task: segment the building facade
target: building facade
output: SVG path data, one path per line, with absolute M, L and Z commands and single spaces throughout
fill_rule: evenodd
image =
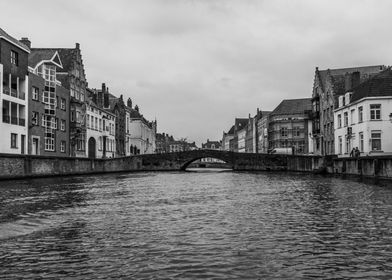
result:
M 221 150 L 222 143 L 220 142 L 222 141 L 210 141 L 208 138 L 207 141 L 204 143 L 202 143 L 202 149 L 217 150 Z M 216 163 L 223 163 L 224 161 L 218 159 L 212 158 L 203 158 L 199 161 L 201 162 Z
M 309 115 L 311 114 L 311 101 L 310 97 L 305 99 L 297 99 L 283 100 L 269 115 L 268 141 L 269 141 L 268 147 L 270 151 L 276 148 L 292 148 L 295 155 L 296 154 L 307 154 L 312 152 L 309 149 L 311 139 L 309 133 L 312 129 L 312 122 Z
M 115 114 L 104 108 L 108 108 L 109 106 L 106 90 L 102 91 L 98 92 L 94 90 L 87 89 L 86 112 L 86 132 L 87 140 L 86 155 L 90 158 L 114 158 L 116 154 L 115 128 L 116 120 Z M 105 84 L 102 87 L 106 89 Z
M 227 133 L 223 131 L 222 142 L 221 149 L 225 151 L 231 151 L 230 146 L 230 140 L 233 140 L 234 136 L 234 124 L 228 131 Z
M 65 89 L 57 79 L 57 70 L 62 68 L 62 64 L 57 51 L 53 50 L 42 50 L 32 49 L 29 58 L 29 116 L 31 116 L 28 121 L 29 128 L 28 145 L 29 154 L 52 156 L 69 156 L 69 90 Z
M 337 107 L 338 97 L 374 75 L 386 69 L 384 65 L 377 65 L 375 66 L 360 67 L 352 68 L 335 69 L 319 70 L 316 66 L 312 96 L 312 112 L 313 126 L 312 135 L 314 144 L 313 147 L 314 153 L 318 155 L 331 155 L 335 154 L 334 131 L 334 109 Z
M 263 111 L 258 119 L 256 124 L 257 128 L 257 137 L 256 135 L 257 141 L 258 153 L 268 153 L 268 138 L 269 118 L 269 114 L 272 112 L 267 111 Z
M 0 153 L 27 154 L 27 148 L 28 124 L 26 120 L 28 112 L 28 97 L 27 99 L 29 81 L 28 72 L 28 56 L 30 52 L 30 48 L 9 35 L 0 28 L 0 103 L 2 110 L 2 115 L 0 125 L 2 136 L 0 140 Z
M 388 69 L 374 76 L 368 80 L 362 83 L 351 91 L 346 92 L 345 95 L 339 96 L 338 107 L 334 112 L 335 124 L 335 150 L 338 156 L 350 156 L 353 148 L 358 148 L 361 156 L 366 155 L 379 155 L 392 154 L 392 71 L 389 67 Z

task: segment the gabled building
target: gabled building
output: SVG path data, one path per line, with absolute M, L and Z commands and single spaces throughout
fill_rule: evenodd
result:
M 282 101 L 269 115 L 269 125 L 268 132 L 269 150 L 277 148 L 292 148 L 295 155 L 296 154 L 307 154 L 312 152 L 310 148 L 312 145 L 309 133 L 312 129 L 312 122 L 310 118 L 312 107 L 311 98 L 305 98 L 303 99 L 287 99 Z
M 0 124 L 0 128 L 2 135 L 0 139 L 0 153 L 27 154 L 27 145 L 28 125 L 26 119 L 28 116 L 28 100 L 27 96 L 29 79 L 28 74 L 28 56 L 30 52 L 29 47 L 11 36 L 0 28 L 0 103 L 2 110 L 2 114 Z
M 57 71 L 62 69 L 62 63 L 57 51 L 50 49 L 32 49 L 29 58 L 29 115 L 28 126 L 29 124 L 28 147 L 29 154 L 52 156 L 69 156 L 69 90 L 61 86 L 61 84 L 57 79 Z M 30 48 L 31 43 L 29 40 L 28 44 Z
M 230 140 L 233 140 L 234 136 L 234 124 L 228 131 L 228 132 L 223 131 L 223 133 L 221 149 L 225 151 L 231 151 L 230 146 Z
M 115 126 L 116 120 L 115 114 L 109 111 L 109 93 L 104 83 L 102 85 L 102 90 L 91 89 L 87 89 L 86 110 L 86 125 L 87 129 L 86 133 L 87 137 L 87 142 L 86 155 L 90 158 L 112 158 L 116 156 Z
M 257 120 L 256 124 L 257 128 L 257 137 L 256 135 L 257 141 L 257 153 L 268 153 L 268 135 L 269 121 L 268 117 L 271 112 L 269 111 L 261 111 L 260 115 Z
M 86 157 L 86 132 L 85 117 L 86 111 L 85 100 L 87 83 L 82 56 L 79 43 L 76 43 L 75 48 L 35 48 L 31 51 L 42 52 L 48 52 L 50 51 L 57 52 L 63 68 L 57 68 L 56 77 L 63 87 L 70 91 L 70 109 L 69 134 L 70 156 L 77 157 Z
M 335 128 L 335 151 L 340 156 L 349 156 L 353 148 L 358 148 L 361 155 L 379 155 L 392 154 L 392 69 L 388 68 L 360 84 L 356 87 L 348 91 L 343 95 L 339 96 L 338 107 L 334 110 Z
M 222 141 L 210 141 L 208 138 L 207 141 L 204 143 L 202 143 L 202 149 L 217 150 L 221 150 L 222 143 L 220 142 Z M 223 161 L 218 159 L 212 158 L 203 158 L 199 161 L 201 162 L 218 163 L 223 163 Z
M 348 68 L 319 70 L 316 66 L 312 96 L 312 109 L 313 129 L 312 134 L 314 145 L 313 149 L 315 154 L 320 155 L 330 155 L 335 154 L 334 131 L 334 120 L 333 113 L 335 108 L 337 108 L 338 97 L 342 95 L 347 91 L 385 69 L 386 67 L 382 65 L 378 65 L 374 66 L 358 67 Z
M 247 126 L 248 122 L 248 118 L 237 118 L 235 119 L 234 128 L 234 135 L 232 145 L 233 146 L 232 150 L 235 152 L 245 152 L 245 143 L 246 131 L 245 127 Z

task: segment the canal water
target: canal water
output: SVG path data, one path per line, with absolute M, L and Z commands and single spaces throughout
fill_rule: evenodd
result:
M 0 182 L 0 279 L 392 279 L 392 188 L 341 179 L 311 175 L 278 173 L 202 172 L 173 172 L 169 173 L 140 173 L 54 178 Z

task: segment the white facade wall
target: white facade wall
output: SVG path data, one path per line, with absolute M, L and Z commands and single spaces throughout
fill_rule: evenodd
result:
M 340 156 L 349 156 L 352 148 L 358 147 L 361 152 L 361 156 L 366 155 L 379 155 L 392 154 L 392 96 L 388 97 L 367 97 L 343 107 L 342 97 L 339 98 L 339 108 L 334 111 L 335 135 L 335 152 Z M 370 111 L 370 104 L 381 104 L 381 112 L 379 120 L 371 120 Z M 374 149 L 374 145 L 376 145 L 377 137 L 372 139 L 372 132 L 374 137 L 380 135 L 381 145 L 381 150 Z M 345 127 L 344 118 L 344 113 L 347 113 L 348 119 L 348 125 Z M 362 107 L 362 123 L 359 119 L 359 108 Z M 351 137 L 348 137 L 348 127 L 351 127 L 352 131 Z M 347 105 L 347 93 L 345 103 Z M 339 121 L 339 114 L 341 117 L 341 121 Z M 341 122 L 341 126 L 339 126 L 339 122 Z
M 104 142 L 103 138 L 106 137 L 106 151 L 105 158 L 111 158 L 115 157 L 116 148 L 115 133 L 115 115 L 110 114 L 105 111 L 93 106 L 87 106 L 86 112 L 87 116 L 86 125 L 87 123 L 86 156 L 90 155 L 89 154 L 89 140 L 92 136 L 95 140 L 96 145 L 95 150 L 96 158 L 100 158 L 104 157 Z
M 137 148 L 140 152 L 140 154 L 148 154 L 155 153 L 156 147 L 156 131 L 154 125 L 151 127 L 147 124 L 141 119 L 132 119 L 131 117 L 129 125 L 130 131 L 129 141 L 129 145 Z
M 28 119 L 27 121 L 28 113 L 28 76 L 25 76 L 25 81 L 19 81 L 18 90 L 24 92 L 24 100 L 4 93 L 3 82 L 3 66 L 4 65 L 0 64 L 0 106 L 3 112 L 4 100 L 18 104 L 17 105 L 17 115 L 18 121 L 24 119 L 25 124 L 22 126 L 18 124 L 11 124 L 11 121 L 7 122 L 4 118 L 3 113 L 1 114 L 0 119 L 0 129 L 1 133 L 0 142 L 0 153 L 27 154 L 28 148 Z M 16 147 L 14 144 L 12 147 L 11 138 L 16 136 Z
M 225 135 L 222 140 L 222 144 L 221 149 L 225 151 L 229 151 L 230 149 L 230 139 L 231 141 L 234 137 L 234 135 Z
M 241 129 L 243 130 L 238 131 L 238 152 L 243 152 L 244 154 L 245 150 L 246 134 L 246 129 Z

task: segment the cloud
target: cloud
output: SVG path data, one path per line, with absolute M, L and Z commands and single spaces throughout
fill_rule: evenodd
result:
M 223 130 L 229 129 L 236 117 L 247 117 L 250 112 L 254 116 L 257 107 L 266 110 L 272 110 L 285 98 L 310 97 L 315 67 L 330 68 L 383 64 L 390 64 L 392 54 L 390 50 L 392 39 L 388 35 L 392 20 L 390 14 L 392 3 L 388 1 L 347 0 L 343 1 L 299 0 L 254 1 L 250 0 L 211 0 L 81 1 L 51 1 L 47 0 L 25 1 L 5 0 L 3 6 L 8 10 L 2 14 L 3 28 L 15 37 L 29 36 L 34 47 L 71 47 L 78 41 L 81 45 L 89 86 L 98 87 L 104 81 L 113 93 L 130 97 L 139 105 L 144 115 L 150 119 L 157 118 L 159 130 L 200 142 L 208 139 L 219 139 Z

